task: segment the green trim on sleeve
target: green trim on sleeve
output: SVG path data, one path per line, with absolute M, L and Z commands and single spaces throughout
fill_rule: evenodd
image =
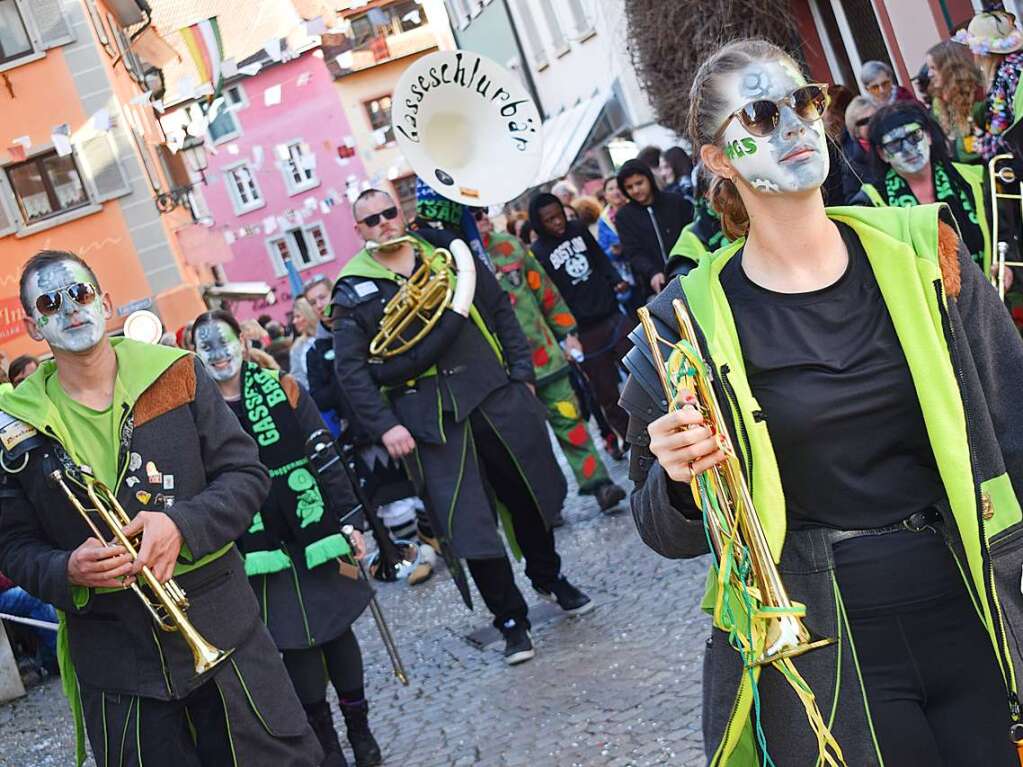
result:
M 329 561 L 351 554 L 351 548 L 345 536 L 340 533 L 336 533 L 309 544 L 305 550 L 306 565 L 310 570 Z
M 278 549 L 271 551 L 257 551 L 244 555 L 244 564 L 246 575 L 250 577 L 274 573 L 288 569 L 291 565 L 291 561 L 287 553 L 282 550 Z

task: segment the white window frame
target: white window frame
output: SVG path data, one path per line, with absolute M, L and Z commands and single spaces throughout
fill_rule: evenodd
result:
M 549 61 L 540 32 L 529 6 L 527 0 L 519 0 L 515 4 L 519 25 L 523 29 L 527 50 L 527 54 L 530 58 L 530 62 L 537 71 L 541 71 L 549 66 Z
M 306 192 L 319 186 L 321 182 L 315 166 L 310 172 L 312 176 L 299 184 L 295 182 L 291 171 L 293 161 L 289 150 L 289 159 L 280 160 L 280 168 L 288 195 L 293 196 Z M 301 138 L 295 138 L 280 143 L 288 149 L 297 144 L 300 148 L 304 146 L 310 149 L 308 154 L 315 156 L 310 145 Z
M 237 104 L 233 103 L 224 95 L 226 108 L 235 111 L 247 108 L 250 103 L 245 90 L 241 83 L 236 83 L 222 89 L 225 93 L 231 90 L 236 90 L 239 94 L 240 100 Z
M 392 111 L 393 109 L 393 92 L 386 92 L 382 94 L 362 101 L 362 109 L 366 119 L 366 124 L 370 134 L 374 136 L 374 149 L 382 149 L 394 146 L 396 141 L 390 118 L 386 125 L 376 128 L 372 126 L 370 106 L 373 102 L 380 101 L 385 98 L 390 99 Z M 375 136 L 377 131 L 383 129 L 386 135 L 389 131 L 391 135 L 390 139 L 380 143 L 377 142 Z
M 48 43 L 44 41 L 30 4 L 30 0 L 12 0 L 23 24 L 31 46 L 32 51 L 0 64 L 0 72 L 7 71 L 41 59 L 46 56 L 47 50 L 67 44 L 74 41 L 74 34 L 65 14 L 64 18 L 69 34 Z
M 266 207 L 266 198 L 259 184 L 256 172 L 250 166 L 248 162 L 244 160 L 225 167 L 222 171 L 222 176 L 236 215 L 242 215 Z M 254 189 L 258 198 L 248 203 L 244 203 L 239 196 L 234 178 L 234 171 L 244 167 L 248 172 Z
M 556 8 L 552 0 L 539 0 L 543 16 L 544 16 L 548 34 L 550 37 L 551 47 L 556 58 L 560 58 L 570 51 L 570 44 L 561 24 Z
M 567 0 L 567 5 L 569 9 L 569 14 L 573 21 L 574 33 L 574 38 L 578 43 L 596 35 L 595 25 L 582 0 Z
M 225 105 L 215 119 L 207 124 L 207 133 L 211 142 L 216 146 L 235 140 L 243 135 L 242 126 L 236 109 L 233 109 Z M 213 137 L 209 126 L 224 113 L 230 113 L 234 126 L 234 131 L 229 132 L 224 134 L 218 138 Z
M 276 243 L 284 239 L 288 244 L 289 254 L 293 264 L 299 272 L 305 271 L 335 260 L 336 256 L 330 240 L 327 228 L 321 219 L 289 228 L 266 238 L 265 243 L 274 273 L 278 277 L 283 277 L 288 274 L 277 248 Z M 299 251 L 293 233 L 296 229 L 301 230 L 307 252 L 313 257 L 309 263 L 302 265 L 297 258 Z M 315 242 L 310 233 L 315 228 L 320 228 L 328 252 L 328 256 L 321 256 L 315 246 Z

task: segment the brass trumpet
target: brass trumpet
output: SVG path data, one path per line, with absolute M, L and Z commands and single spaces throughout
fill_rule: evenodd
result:
M 196 674 L 200 675 L 209 671 L 229 656 L 233 650 L 221 650 L 206 640 L 190 622 L 186 614 L 189 604 L 186 593 L 173 579 L 161 584 L 148 566 L 141 569 L 141 579 L 154 597 L 148 597 L 137 582 L 132 583 L 131 588 L 142 602 L 159 628 L 165 632 L 179 632 L 193 654 Z M 50 480 L 62 490 L 71 504 L 83 518 L 97 539 L 107 541 L 106 537 L 90 516 L 93 512 L 100 518 L 118 544 L 124 547 L 133 561 L 138 559 L 138 539 L 132 540 L 121 529 L 130 522 L 130 518 L 109 488 L 93 476 L 90 470 L 84 467 L 78 467 L 83 479 L 82 485 L 94 508 L 88 509 L 72 491 L 59 468 L 50 474 Z
M 473 256 L 464 242 L 456 239 L 449 249 L 436 248 L 431 261 L 424 260 L 401 285 L 397 294 L 390 299 L 385 307 L 378 331 L 371 341 L 369 351 L 371 357 L 386 359 L 404 353 L 421 341 L 439 322 L 444 311 L 449 308 L 467 317 L 475 289 L 475 269 Z M 408 243 L 422 259 L 421 241 L 407 235 L 384 242 L 367 242 L 366 247 L 370 255 L 382 250 L 392 250 Z M 406 338 L 405 334 L 410 331 L 411 335 Z
M 733 582 L 756 599 L 749 620 L 763 622 L 766 638 L 762 652 L 753 660 L 754 665 L 767 665 L 833 643 L 833 639 L 813 640 L 801 617 L 806 608 L 790 599 L 773 559 L 764 530 L 754 507 L 750 491 L 742 471 L 739 457 L 724 426 L 723 413 L 713 389 L 710 368 L 699 354 L 695 329 L 683 303 L 676 298 L 673 307 L 681 338 L 677 345 L 660 336 L 648 309 L 640 307 L 638 314 L 671 412 L 686 405 L 680 395 L 690 392 L 696 396 L 697 405 L 706 423 L 717 437 L 727 460 L 704 473 L 718 506 L 705 514 L 705 522 L 715 555 L 720 563 L 727 545 L 740 566 L 732 569 Z M 670 374 L 661 349 L 662 344 L 693 356 L 682 360 L 683 374 L 676 379 Z M 706 509 L 698 476 L 694 475 L 690 483 L 698 505 Z M 742 573 L 748 571 L 749 582 L 744 580 Z
M 1005 292 L 1004 267 L 1009 266 L 1023 266 L 1023 261 L 1007 261 L 1007 255 L 1010 247 L 1009 242 L 1000 238 L 999 209 L 998 205 L 1000 200 L 1014 201 L 1018 217 L 1017 226 L 1023 219 L 1023 194 L 1020 187 L 1020 181 L 1011 163 L 1014 155 L 1007 153 L 995 155 L 988 163 L 988 172 L 990 188 L 992 227 L 991 238 L 994 248 L 991 279 L 998 290 L 1000 297 L 1004 300 Z

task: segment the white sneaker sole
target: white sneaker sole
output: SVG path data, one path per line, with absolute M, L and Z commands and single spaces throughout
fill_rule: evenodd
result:
M 523 663 L 532 659 L 535 657 L 535 649 L 521 651 L 505 657 L 505 661 L 507 665 L 515 665 Z

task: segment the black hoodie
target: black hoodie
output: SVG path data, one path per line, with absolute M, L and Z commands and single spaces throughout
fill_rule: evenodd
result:
M 539 210 L 549 204 L 563 205 L 558 198 L 548 193 L 540 193 L 531 198 L 529 206 L 529 221 L 539 238 L 529 247 L 554 282 L 576 319 L 579 330 L 586 330 L 620 311 L 614 288 L 622 279 L 587 228 L 577 221 L 568 221 L 564 234 L 559 237 L 547 231 L 541 224 Z
M 637 160 L 629 160 L 622 167 L 617 176 L 619 189 L 630 201 L 618 211 L 615 221 L 622 248 L 622 255 L 631 265 L 636 278 L 637 288 L 645 295 L 651 294 L 650 281 L 653 276 L 663 272 L 666 261 L 683 228 L 693 220 L 693 208 L 691 203 L 679 194 L 658 189 L 653 173 L 647 165 Z M 647 176 L 653 190 L 653 197 L 650 205 L 642 205 L 632 199 L 625 190 L 625 179 L 639 174 Z

